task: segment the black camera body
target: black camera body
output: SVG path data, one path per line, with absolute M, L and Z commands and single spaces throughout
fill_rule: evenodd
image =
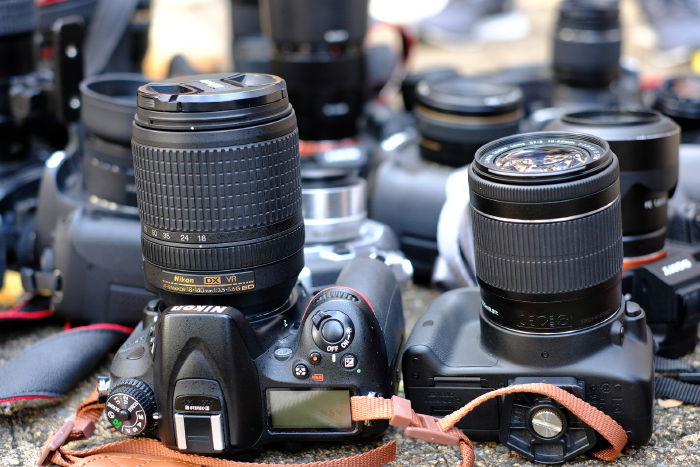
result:
M 420 413 L 442 416 L 451 412 L 490 390 L 521 383 L 546 382 L 562 387 L 602 410 L 619 422 L 628 433 L 630 445 L 641 445 L 649 440 L 653 427 L 654 376 L 652 368 L 646 363 L 653 351 L 653 340 L 647 329 L 643 310 L 633 302 L 628 302 L 610 319 L 586 330 L 557 335 L 532 335 L 503 329 L 484 318 L 479 290 L 474 288 L 464 288 L 447 292 L 436 300 L 418 322 L 408 339 L 403 359 L 404 387 L 414 409 Z M 546 463 L 564 462 L 597 445 L 597 436 L 576 417 L 567 412 L 562 423 L 565 428 L 559 435 L 558 442 L 542 442 L 528 418 L 539 410 L 554 408 L 561 414 L 557 404 L 543 397 L 528 395 L 509 395 L 485 403 L 465 417 L 457 426 L 473 440 L 499 441 L 535 461 Z M 523 314 L 519 319 L 525 323 L 540 320 L 537 315 Z
M 400 288 L 389 267 L 377 260 L 361 258 L 350 263 L 342 272 L 337 284 L 311 297 L 298 285 L 284 309 L 261 313 L 252 318 L 231 307 L 210 305 L 177 305 L 158 311 L 156 301 L 146 311 L 147 317 L 118 352 L 111 366 L 111 392 L 106 403 L 106 416 L 113 426 L 129 436 L 151 431 L 169 447 L 188 452 L 209 453 L 229 453 L 246 450 L 281 441 L 360 440 L 380 435 L 388 426 L 386 422 L 360 423 L 351 421 L 350 396 L 363 395 L 392 396 L 398 381 L 398 357 L 404 330 Z

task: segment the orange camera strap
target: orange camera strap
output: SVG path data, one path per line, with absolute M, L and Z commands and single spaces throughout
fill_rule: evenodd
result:
M 168 448 L 156 440 L 143 438 L 129 439 L 85 450 L 72 450 L 64 447 L 65 443 L 90 437 L 105 406 L 97 401 L 97 391 L 93 393 L 80 405 L 73 420 L 69 421 L 51 435 L 36 465 L 46 465 L 50 462 L 63 467 L 73 466 L 98 467 L 109 465 L 168 467 L 281 467 L 285 466 L 324 467 L 369 467 L 385 465 L 396 458 L 396 441 L 390 442 L 367 452 L 349 457 L 301 464 L 272 464 L 241 462 L 183 453 Z M 615 459 L 627 443 L 628 437 L 624 430 L 615 420 L 583 400 L 558 387 L 543 383 L 534 383 L 506 387 L 492 391 L 473 400 L 460 409 L 442 418 L 414 413 L 408 400 L 395 396 L 390 399 L 364 396 L 351 397 L 352 421 L 388 420 L 391 425 L 403 429 L 406 435 L 432 443 L 459 446 L 462 453 L 461 467 L 471 467 L 475 460 L 473 445 L 464 433 L 455 426 L 462 418 L 484 402 L 507 394 L 520 393 L 533 393 L 548 397 L 559 403 L 604 437 L 611 446 L 591 453 L 597 458 L 609 461 Z

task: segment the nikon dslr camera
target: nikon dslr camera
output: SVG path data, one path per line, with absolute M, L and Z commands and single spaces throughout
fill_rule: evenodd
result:
M 542 132 L 502 138 L 480 148 L 469 170 L 470 209 L 479 289 L 462 288 L 448 292 L 435 301 L 409 337 L 403 359 L 404 389 L 417 412 L 439 416 L 447 414 L 490 390 L 522 383 L 545 382 L 560 386 L 612 416 L 628 432 L 630 445 L 646 444 L 652 434 L 654 397 L 653 340 L 642 309 L 635 303 L 623 300 L 621 285 L 623 251 L 618 160 L 604 140 L 594 136 L 561 132 Z M 558 403 L 542 396 L 517 394 L 488 401 L 457 424 L 471 439 L 498 440 L 536 462 L 561 463 L 595 448 L 601 441 L 592 429 Z
M 387 422 L 368 424 L 352 422 L 350 396 L 371 394 L 388 398 L 396 390 L 398 357 L 404 329 L 400 288 L 390 268 L 378 259 L 358 258 L 344 268 L 336 284 L 311 297 L 296 279 L 303 267 L 304 226 L 296 119 L 282 79 L 263 74 L 220 74 L 185 77 L 140 87 L 132 143 L 142 235 L 144 269 L 147 287 L 161 296 L 145 308 L 146 317 L 113 359 L 109 384 L 103 381 L 107 418 L 115 428 L 128 435 L 154 434 L 170 447 L 189 452 L 230 454 L 278 441 L 327 440 L 359 440 L 379 435 L 387 428 Z

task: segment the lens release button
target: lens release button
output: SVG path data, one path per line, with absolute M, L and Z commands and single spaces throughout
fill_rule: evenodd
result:
M 335 319 L 331 319 L 326 321 L 322 324 L 321 330 L 321 334 L 323 338 L 327 343 L 331 344 L 335 344 L 341 341 L 344 337 L 345 333 L 345 329 L 342 323 Z

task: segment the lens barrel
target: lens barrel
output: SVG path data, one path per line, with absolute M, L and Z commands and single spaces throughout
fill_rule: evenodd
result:
M 664 249 L 667 221 L 667 201 L 674 192 L 678 178 L 680 128 L 668 118 L 656 112 L 642 110 L 602 109 L 568 113 L 548 125 L 547 130 L 560 131 L 583 132 L 595 135 L 606 140 L 619 159 L 622 203 L 622 218 L 624 253 L 625 258 L 636 258 L 653 255 Z
M 607 86 L 620 75 L 621 39 L 620 10 L 617 0 L 565 0 L 560 3 L 554 36 L 553 51 L 553 71 L 558 82 L 575 87 L 599 88 Z
M 139 87 L 147 83 L 145 77 L 135 74 L 116 73 L 87 78 L 80 83 L 81 103 L 81 121 L 86 131 L 83 143 L 83 172 L 85 191 L 97 202 L 103 204 L 115 203 L 121 205 L 136 206 L 136 192 L 131 144 L 133 117 L 136 110 L 136 94 Z
M 263 31 L 273 44 L 271 71 L 285 79 L 289 89 L 289 97 L 299 118 L 299 132 L 302 140 L 336 140 L 354 137 L 358 134 L 359 117 L 362 113 L 365 99 L 366 66 L 363 45 L 368 23 L 368 0 L 260 0 L 261 24 Z
M 682 142 L 687 143 L 695 143 L 700 141 L 700 76 L 695 76 L 691 75 L 672 78 L 664 82 L 657 97 L 657 109 L 674 120 L 681 128 L 681 134 Z
M 296 118 L 288 99 L 284 79 L 264 74 L 221 73 L 177 78 L 148 84 L 139 88 L 132 143 L 142 235 L 144 269 L 147 285 L 169 303 L 229 304 L 249 314 L 272 310 L 285 303 L 303 266 L 304 227 L 301 206 L 300 166 Z
M 414 110 L 417 128 L 420 134 L 420 151 L 423 158 L 430 161 L 453 167 L 461 167 L 471 162 L 477 149 L 484 144 L 495 139 L 517 133 L 523 115 L 521 90 L 514 86 L 487 83 L 461 76 L 456 76 L 443 79 L 421 81 L 416 87 L 416 104 Z
M 621 307 L 622 234 L 620 213 L 619 170 L 617 159 L 604 140 L 594 136 L 560 132 L 541 132 L 510 136 L 490 143 L 479 149 L 469 171 L 470 209 L 473 230 L 476 271 L 481 289 L 483 316 L 499 325 L 522 332 L 557 333 L 582 329 L 606 320 Z

